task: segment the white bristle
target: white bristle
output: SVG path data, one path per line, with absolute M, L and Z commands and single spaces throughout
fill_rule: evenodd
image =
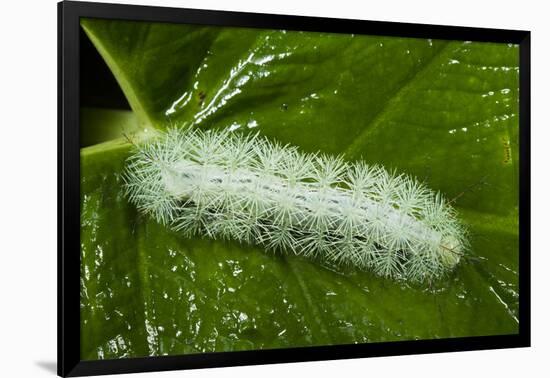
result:
M 428 281 L 439 277 L 457 265 L 466 248 L 465 230 L 456 217 L 454 210 L 441 195 L 430 190 L 411 177 L 389 173 L 382 167 L 368 165 L 361 161 L 349 163 L 340 156 L 301 153 L 297 148 L 274 143 L 263 137 L 223 131 L 180 130 L 172 129 L 153 141 L 138 146 L 136 152 L 128 159 L 125 179 L 128 198 L 142 212 L 148 214 L 158 221 L 188 236 L 203 235 L 262 245 L 267 249 L 327 260 L 371 270 L 381 276 L 419 281 Z

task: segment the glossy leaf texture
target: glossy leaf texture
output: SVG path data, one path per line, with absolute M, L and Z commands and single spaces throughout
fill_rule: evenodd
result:
M 85 134 L 98 144 L 82 149 L 81 226 L 81 353 L 83 359 L 90 359 L 388 341 L 518 333 L 518 47 L 514 45 L 388 37 L 84 19 L 83 28 L 110 67 L 134 110 L 133 114 L 94 109 L 83 113 Z M 235 132 L 258 132 L 272 139 L 299 146 L 302 150 L 341 154 L 351 160 L 360 159 L 415 176 L 453 200 L 470 233 L 471 255 L 448 277 L 425 287 L 392 281 L 349 267 L 328 266 L 294 256 L 270 254 L 254 246 L 199 238 L 187 239 L 140 215 L 125 199 L 121 187 L 121 174 L 131 146 L 121 137 L 121 122 L 127 130 L 164 129 L 170 126 L 231 129 Z

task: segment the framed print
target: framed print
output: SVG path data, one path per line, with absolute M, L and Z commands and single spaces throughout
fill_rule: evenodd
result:
M 530 112 L 529 31 L 520 31 L 91 3 L 60 2 L 59 9 L 59 325 L 59 375 L 71 376 L 515 347 L 530 346 L 529 140 Z

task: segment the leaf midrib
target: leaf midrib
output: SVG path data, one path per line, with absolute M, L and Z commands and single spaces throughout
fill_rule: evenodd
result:
M 102 43 L 100 38 L 97 37 L 91 29 L 86 26 L 86 20 L 82 20 L 81 25 L 93 44 L 101 55 L 112 72 L 116 80 L 120 86 L 134 112 L 138 115 L 138 119 L 143 120 L 144 123 L 151 125 L 155 125 L 155 123 L 145 110 L 145 109 L 138 96 L 135 92 L 131 83 L 128 79 L 122 68 L 118 65 L 116 61 Z

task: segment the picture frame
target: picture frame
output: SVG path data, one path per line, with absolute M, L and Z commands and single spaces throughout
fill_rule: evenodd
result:
M 524 347 L 530 346 L 530 66 L 530 32 L 524 31 L 356 20 L 174 8 L 65 1 L 58 3 L 58 325 L 58 376 L 75 376 L 143 372 L 276 363 L 327 360 L 413 354 Z M 267 29 L 281 29 L 294 31 L 340 33 L 364 35 L 519 44 L 519 235 L 518 292 L 520 293 L 518 309 L 518 333 L 511 334 L 411 340 L 366 343 L 200 353 L 147 357 L 88 360 L 81 360 L 80 287 L 80 218 L 81 199 L 80 176 L 80 84 L 81 18 L 88 18 Z

